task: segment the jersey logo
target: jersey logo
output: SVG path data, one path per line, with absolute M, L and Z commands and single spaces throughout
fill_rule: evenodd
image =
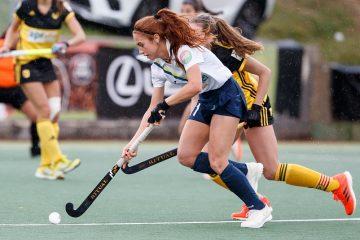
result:
M 35 16 L 35 11 L 31 10 L 29 13 L 29 17 L 30 15 L 31 17 Z
M 180 60 L 183 64 L 187 64 L 191 61 L 192 57 L 192 55 L 190 51 L 187 50 L 183 52 L 180 55 Z
M 29 78 L 30 76 L 30 70 L 29 69 L 26 69 L 22 70 L 22 76 L 25 78 Z
M 54 12 L 56 13 L 52 13 L 51 17 L 55 20 L 57 20 L 59 17 L 60 16 L 58 12 Z
M 237 54 L 235 50 L 233 50 L 231 54 L 231 56 L 240 61 L 244 60 L 243 59 L 242 57 Z
M 55 31 L 48 32 L 39 30 L 31 29 L 30 29 L 28 33 L 28 39 L 26 39 L 30 42 L 38 43 L 55 42 L 57 41 L 58 33 Z

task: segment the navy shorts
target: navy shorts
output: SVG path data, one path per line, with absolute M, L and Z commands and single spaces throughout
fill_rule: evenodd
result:
M 214 114 L 235 117 L 240 119 L 240 122 L 244 121 L 247 113 L 246 102 L 243 92 L 232 77 L 225 82 L 223 86 L 217 89 L 206 92 L 199 95 L 199 99 L 197 104 L 189 117 L 189 119 L 204 123 L 210 126 L 211 119 Z

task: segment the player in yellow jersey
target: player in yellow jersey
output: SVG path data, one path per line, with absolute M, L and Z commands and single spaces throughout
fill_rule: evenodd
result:
M 77 159 L 72 161 L 62 154 L 58 142 L 59 129 L 58 120 L 61 107 L 60 88 L 51 60 L 56 55 L 50 54 L 41 56 L 24 56 L 16 58 L 16 69 L 17 79 L 29 100 L 31 101 L 35 108 L 37 113 L 37 129 L 40 140 L 41 152 L 41 161 L 39 166 L 36 171 L 35 176 L 39 178 L 52 180 L 64 178 L 64 173 L 68 172 L 79 166 L 81 160 Z M 13 18 L 13 20 L 7 32 L 4 44 L 0 52 L 5 52 L 9 50 L 15 38 L 19 35 L 19 40 L 17 46 L 17 50 L 23 50 L 47 48 L 52 48 L 55 54 L 65 53 L 68 47 L 79 43 L 85 40 L 85 34 L 69 5 L 65 2 L 61 0 L 23 0 L 19 4 Z M 65 42 L 59 42 L 61 25 L 65 22 L 74 37 Z
M 234 73 L 234 77 L 242 88 L 246 97 L 248 108 L 248 114 L 245 134 L 254 157 L 256 161 L 264 164 L 264 175 L 268 180 L 283 181 L 291 185 L 312 188 L 328 192 L 332 192 L 335 200 L 340 200 L 344 206 L 346 214 L 352 215 L 356 208 L 356 200 L 352 185 L 352 178 L 349 172 L 341 173 L 331 177 L 300 165 L 287 163 L 279 163 L 278 157 L 277 142 L 272 124 L 273 120 L 270 103 L 267 94 L 271 73 L 270 69 L 250 56 L 256 51 L 262 49 L 261 45 L 243 37 L 238 31 L 230 26 L 222 19 L 205 14 L 202 14 L 192 19 L 192 27 L 203 34 L 208 41 L 208 46 L 223 63 Z M 237 219 L 246 217 L 247 209 L 243 207 L 241 213 L 235 213 L 231 216 Z M 219 176 L 214 176 L 214 180 L 226 187 Z M 258 82 L 251 76 L 255 74 L 258 78 Z

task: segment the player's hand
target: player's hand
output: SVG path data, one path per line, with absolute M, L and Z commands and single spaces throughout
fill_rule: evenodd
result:
M 251 108 L 248 112 L 247 121 L 246 121 L 248 126 L 251 127 L 255 126 L 261 119 L 261 117 L 260 113 L 262 109 L 262 106 L 255 104 L 253 104 Z
M 148 123 L 156 125 L 160 125 L 160 121 L 165 118 L 166 114 L 166 112 L 170 107 L 166 102 L 164 99 L 162 102 L 158 103 L 156 107 L 151 111 L 151 114 L 149 118 L 148 119 Z
M 52 48 L 52 52 L 55 54 L 65 54 L 67 50 L 68 46 L 69 48 L 69 43 L 65 42 L 60 42 L 55 44 L 54 44 Z
M 122 153 L 122 157 L 123 157 L 125 161 L 130 161 L 132 158 L 136 157 L 137 153 L 137 151 L 136 150 L 132 151 L 130 151 L 130 148 L 128 144 L 123 150 Z

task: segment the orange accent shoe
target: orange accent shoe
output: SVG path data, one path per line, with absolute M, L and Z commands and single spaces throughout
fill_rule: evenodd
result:
M 243 220 L 247 219 L 249 211 L 249 210 L 245 204 L 243 204 L 241 208 L 241 211 L 239 212 L 232 213 L 231 217 L 235 220 Z M 263 196 L 259 199 L 265 204 L 272 209 L 271 206 L 270 201 L 267 197 Z
M 356 200 L 352 185 L 352 178 L 351 174 L 347 171 L 343 172 L 345 173 L 338 174 L 332 177 L 337 180 L 338 180 L 339 184 L 339 188 L 333 191 L 333 196 L 336 201 L 341 201 L 344 206 L 346 214 L 351 216 L 354 212 L 356 208 Z

